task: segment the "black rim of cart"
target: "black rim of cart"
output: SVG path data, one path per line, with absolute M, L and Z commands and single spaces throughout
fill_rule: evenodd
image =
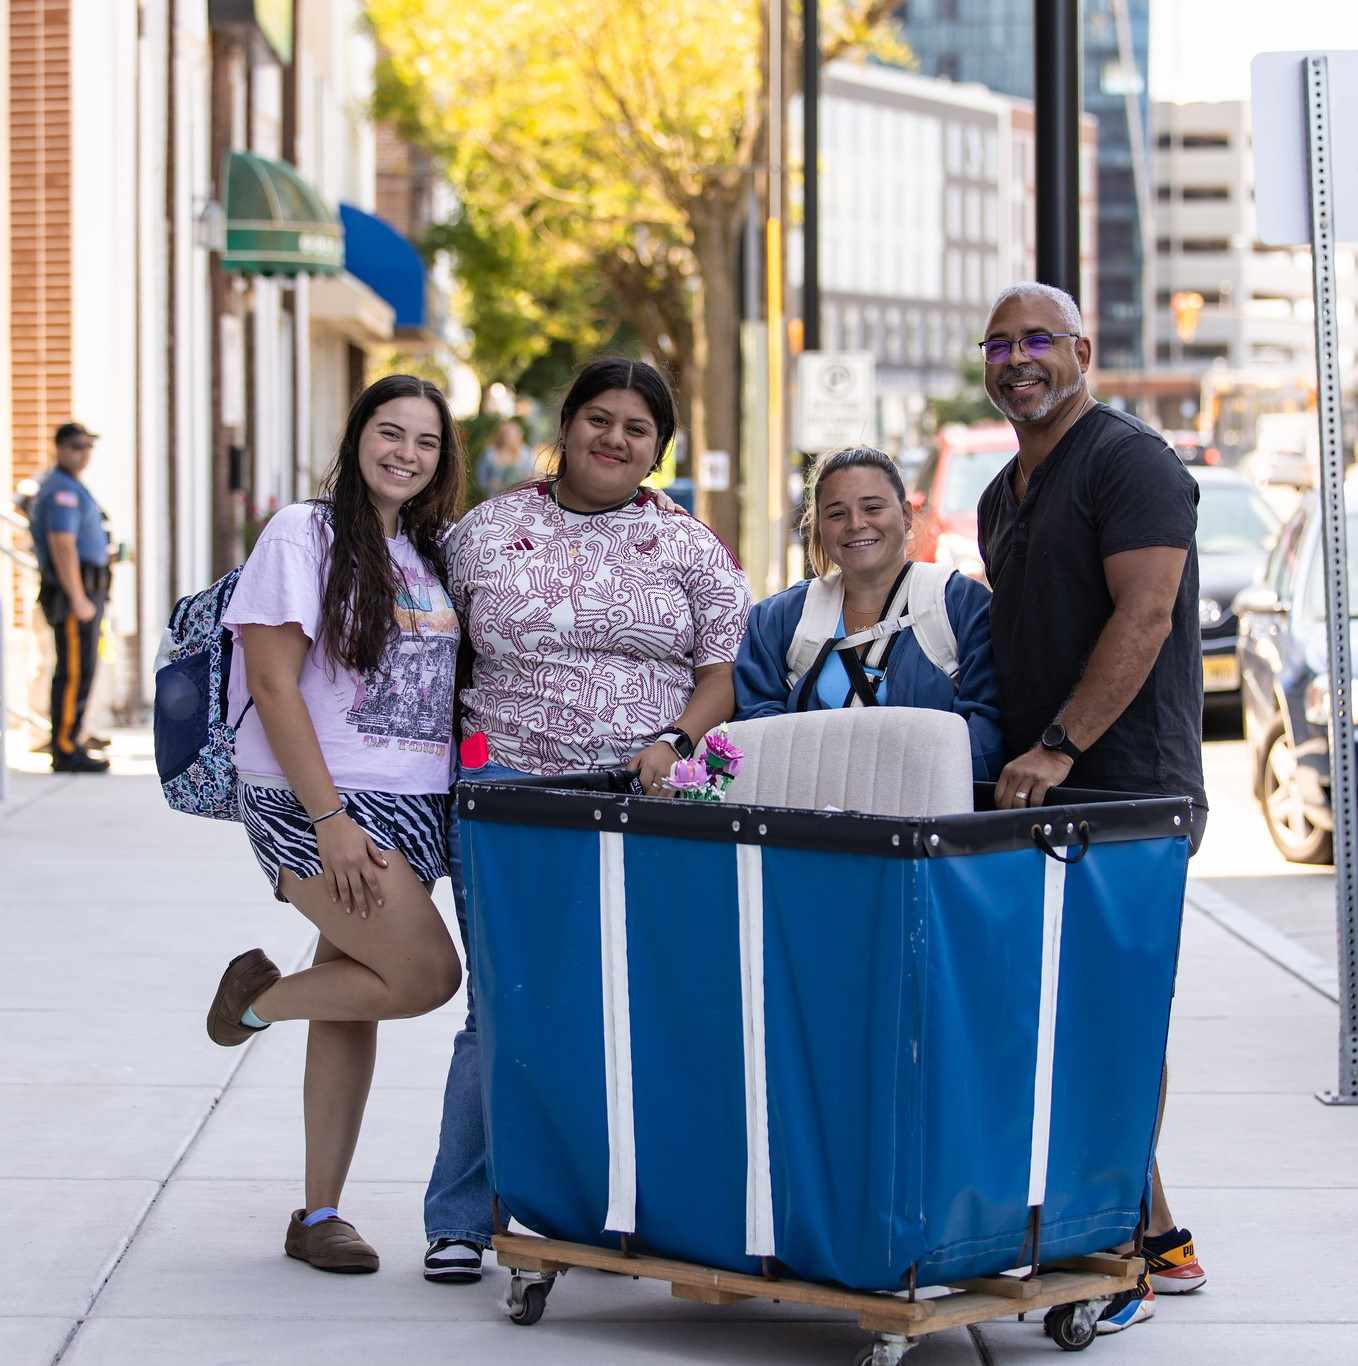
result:
M 1089 845 L 1188 836 L 1193 802 L 1188 798 L 1054 788 L 1046 804 L 1033 810 L 994 811 L 992 784 L 976 784 L 976 812 L 956 815 L 914 818 L 646 797 L 602 789 L 606 774 L 576 774 L 487 783 L 465 778 L 457 787 L 457 808 L 461 820 L 565 829 L 589 830 L 907 858 L 946 857 L 1038 848 L 1050 856 L 1077 862 Z

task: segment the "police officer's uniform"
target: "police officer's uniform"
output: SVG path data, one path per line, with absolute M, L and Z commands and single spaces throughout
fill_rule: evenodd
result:
M 30 524 L 34 548 L 41 572 L 39 604 L 54 633 L 56 663 L 51 690 L 52 755 L 55 768 L 81 754 L 78 741 L 97 662 L 97 646 L 110 581 L 108 519 L 81 480 L 58 466 L 46 476 L 31 505 Z M 82 623 L 76 618 L 52 562 L 48 536 L 52 532 L 74 534 L 83 588 L 96 609 L 93 619 Z

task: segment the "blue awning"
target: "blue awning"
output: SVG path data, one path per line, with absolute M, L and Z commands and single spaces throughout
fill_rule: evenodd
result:
M 340 215 L 344 230 L 344 266 L 347 271 L 367 285 L 395 309 L 395 325 L 399 328 L 423 328 L 427 319 L 425 266 L 416 249 L 407 238 L 382 219 L 346 203 L 340 203 Z

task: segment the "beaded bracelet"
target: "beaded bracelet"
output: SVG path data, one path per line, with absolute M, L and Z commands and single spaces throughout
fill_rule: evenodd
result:
M 337 815 L 346 813 L 346 807 L 342 805 L 309 822 L 313 829 L 322 822 L 331 818 Z

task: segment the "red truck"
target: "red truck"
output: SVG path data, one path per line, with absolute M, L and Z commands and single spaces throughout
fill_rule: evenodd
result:
M 1017 447 L 1010 425 L 998 422 L 970 426 L 948 425 L 938 430 L 931 453 L 919 470 L 909 499 L 914 510 L 912 558 L 951 566 L 970 577 L 985 582 L 985 575 L 977 544 L 977 502 L 983 490 L 1013 456 Z

